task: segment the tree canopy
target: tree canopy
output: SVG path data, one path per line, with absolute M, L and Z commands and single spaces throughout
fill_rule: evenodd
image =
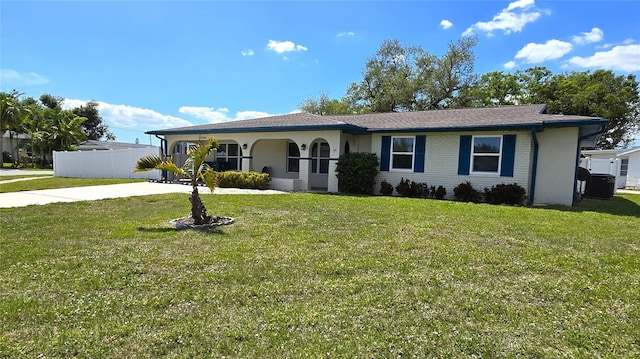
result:
M 30 140 L 21 142 L 21 148 L 33 156 L 32 160 L 45 165 L 51 163 L 52 157 L 52 151 L 68 150 L 72 149 L 85 139 L 100 139 L 104 137 L 109 140 L 116 139 L 102 120 L 97 109 L 97 103 L 91 101 L 84 106 L 68 110 L 61 108 L 65 99 L 48 94 L 43 94 L 37 100 L 31 97 L 23 97 L 22 93 L 15 90 L 9 93 L 0 92 L 0 136 L 8 130 L 11 136 L 15 134 L 27 134 Z M 13 160 L 17 160 L 17 155 L 13 153 Z
M 639 86 L 634 75 L 617 75 L 609 70 L 601 70 L 553 74 L 547 67 L 534 67 L 509 73 L 495 71 L 480 75 L 474 73 L 475 56 L 473 50 L 478 38 L 468 37 L 449 44 L 447 52 L 440 57 L 430 54 L 420 47 L 403 45 L 397 40 L 385 40 L 377 51 L 365 64 L 361 81 L 350 84 L 342 98 L 334 100 L 325 94 L 305 99 L 300 105 L 302 111 L 324 115 L 381 112 L 396 112 L 468 107 L 478 107 L 525 104 L 547 104 L 549 113 L 601 117 L 609 120 L 609 124 L 597 147 L 605 149 L 626 147 L 633 142 L 633 137 L 640 129 L 640 105 Z

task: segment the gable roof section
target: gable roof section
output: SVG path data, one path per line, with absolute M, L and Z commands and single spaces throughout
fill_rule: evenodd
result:
M 430 132 L 464 130 L 517 129 L 528 129 L 534 127 L 554 127 L 579 126 L 586 136 L 602 133 L 608 120 L 593 117 L 545 114 L 546 105 L 536 105 L 506 106 L 492 107 L 403 112 L 379 113 L 351 115 L 323 116 L 306 113 L 300 113 L 253 119 L 152 131 L 145 133 L 158 135 L 215 133 L 228 132 L 266 132 L 324 130 L 333 129 L 356 133 L 375 132 L 409 132 L 413 131 Z

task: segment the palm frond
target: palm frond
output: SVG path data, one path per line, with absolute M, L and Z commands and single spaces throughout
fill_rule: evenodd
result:
M 175 174 L 190 178 L 192 177 L 192 174 L 177 166 L 174 162 L 170 161 L 165 161 L 155 166 L 155 169 L 164 170 L 166 170 Z
M 216 182 L 216 174 L 211 168 L 207 166 L 208 167 L 205 171 L 201 171 L 198 176 L 198 178 L 202 180 L 213 194 L 214 190 L 217 180 Z
M 157 169 L 156 166 L 163 162 L 163 159 L 157 155 L 150 154 L 141 158 L 137 161 L 136 166 L 133 172 L 142 172 Z

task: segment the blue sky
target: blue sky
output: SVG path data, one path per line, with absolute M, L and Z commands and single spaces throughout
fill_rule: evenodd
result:
M 491 71 L 510 72 L 536 66 L 546 66 L 556 73 L 604 68 L 621 75 L 630 74 L 640 75 L 640 1 L 452 1 L 353 1 L 331 2 L 236 1 L 232 2 L 179 1 L 69 1 L 0 1 L 0 91 L 16 89 L 34 98 L 47 93 L 66 98 L 66 106 L 74 107 L 88 100 L 98 101 L 102 117 L 120 142 L 158 143 L 143 132 L 150 130 L 251 118 L 295 112 L 305 98 L 325 93 L 337 98 L 343 96 L 349 84 L 360 80 L 363 67 L 385 39 L 399 39 L 403 44 L 420 46 L 429 53 L 441 56 L 449 44 L 465 36 L 477 36 L 475 72 L 481 74 Z

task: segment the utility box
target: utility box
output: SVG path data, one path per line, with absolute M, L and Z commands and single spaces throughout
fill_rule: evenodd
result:
M 608 174 L 592 174 L 586 181 L 586 186 L 585 191 L 583 197 L 587 198 L 602 199 L 612 199 L 615 191 L 615 183 L 616 179 L 615 176 Z

